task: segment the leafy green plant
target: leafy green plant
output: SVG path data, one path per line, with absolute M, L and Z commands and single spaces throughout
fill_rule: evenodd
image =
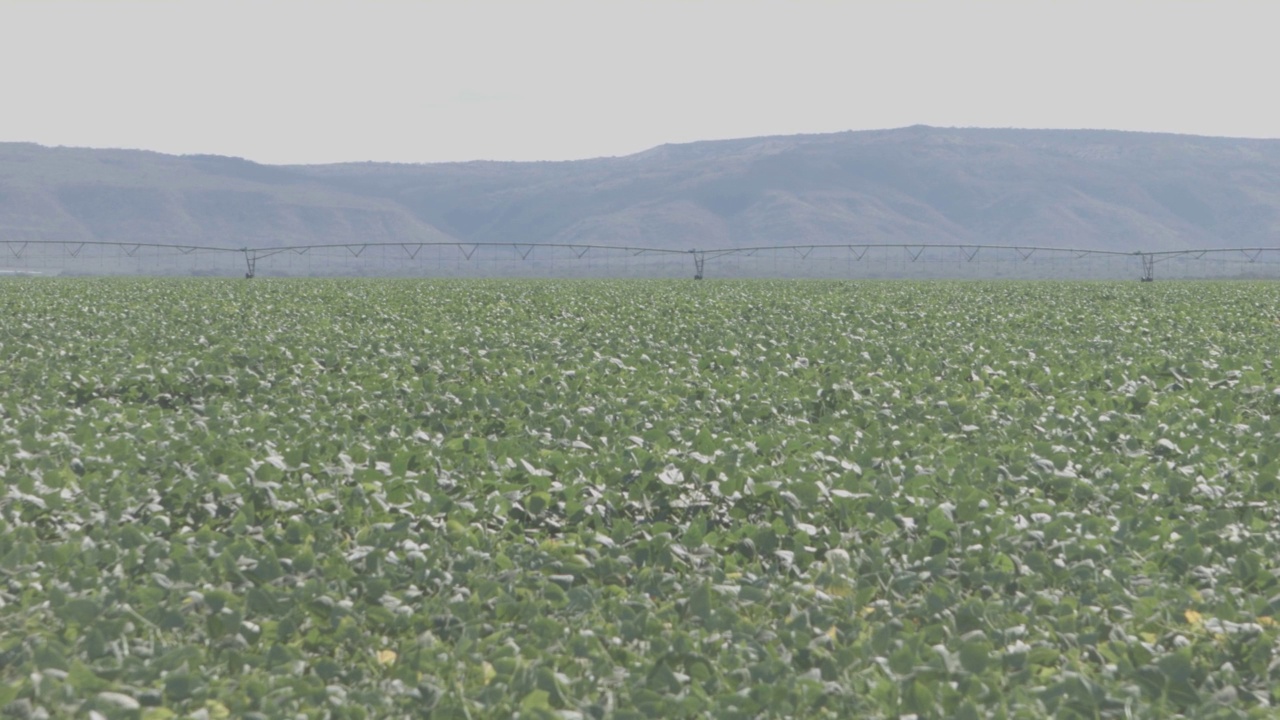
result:
M 0 705 L 13 716 L 102 714 L 107 717 L 467 717 L 831 716 L 1024 717 L 1270 716 L 1276 677 L 1280 486 L 1277 289 L 1273 284 L 716 282 L 196 281 L 6 280 L 0 288 Z

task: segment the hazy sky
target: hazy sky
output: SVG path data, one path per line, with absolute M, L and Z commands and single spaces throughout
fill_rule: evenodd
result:
M 479 159 L 562 159 L 628 154 L 667 142 L 928 124 L 943 126 L 1103 128 L 1280 138 L 1280 97 L 1274 72 L 1280 65 L 1280 4 L 1267 0 L 1007 0 L 904 0 L 759 2 L 750 0 L 473 0 L 469 2 L 234 0 L 146 1 L 0 0 L 0 141 L 234 155 L 272 164 L 362 160 L 413 162 Z

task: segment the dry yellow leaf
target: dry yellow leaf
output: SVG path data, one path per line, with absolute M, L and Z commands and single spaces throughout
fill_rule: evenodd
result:
M 1202 614 L 1194 610 L 1189 609 L 1185 611 L 1184 616 L 1188 623 L 1194 625 L 1201 625 L 1203 622 Z
M 1273 618 L 1269 616 L 1262 616 L 1258 618 L 1258 624 L 1269 627 L 1277 625 L 1277 621 Z
M 832 625 L 825 634 L 832 641 L 836 640 L 837 636 L 837 631 L 836 626 Z
M 390 665 L 394 663 L 398 656 L 394 650 L 384 649 L 377 652 L 377 661 L 383 665 Z

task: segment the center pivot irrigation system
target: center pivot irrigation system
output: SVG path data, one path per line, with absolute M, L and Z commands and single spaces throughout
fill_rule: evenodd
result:
M 1159 274 L 1167 278 L 1280 278 L 1280 247 L 1215 248 L 1154 251 L 1125 251 L 1021 245 L 876 243 L 872 244 L 814 244 L 679 250 L 667 248 L 561 243 L 485 243 L 437 242 L 320 244 L 265 247 L 226 247 L 159 243 L 100 241 L 0 240 L 0 275 L 129 275 L 262 276 L 595 277 L 687 277 L 691 269 L 693 277 L 862 278 L 984 278 L 1135 279 L 1150 283 Z

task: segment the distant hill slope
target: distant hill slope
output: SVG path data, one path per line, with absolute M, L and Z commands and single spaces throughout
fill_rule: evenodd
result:
M 259 165 L 242 159 L 213 156 L 174 156 L 138 151 L 56 148 L 0 143 L 0 240 L 47 240 L 148 242 L 237 247 L 365 241 L 449 240 L 445 234 L 418 218 L 396 202 L 339 190 L 287 168 Z
M 225 158 L 0 144 L 0 235 L 20 239 L 92 238 L 258 246 L 283 243 L 368 241 L 563 242 L 639 245 L 685 249 L 801 243 L 994 243 L 1128 250 L 1280 245 L 1280 141 L 1101 131 L 946 129 L 915 127 L 894 130 L 744 139 L 663 146 L 631 156 L 567 162 L 512 163 L 490 162 L 412 165 L 373 163 L 278 167 Z

